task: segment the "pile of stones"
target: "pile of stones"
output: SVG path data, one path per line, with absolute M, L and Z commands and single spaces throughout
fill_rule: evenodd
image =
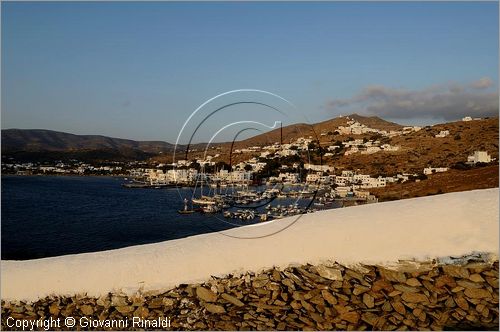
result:
M 36 320 L 41 318 L 90 317 L 97 320 L 128 319 L 135 317 L 151 320 L 168 317 L 172 323 L 169 329 L 192 330 L 388 330 L 498 329 L 499 319 L 498 262 L 480 262 L 468 261 L 461 265 L 441 265 L 431 262 L 415 264 L 402 264 L 395 269 L 379 266 L 360 265 L 347 267 L 337 264 L 292 266 L 282 270 L 274 268 L 256 274 L 251 272 L 237 276 L 214 277 L 203 284 L 183 284 L 169 291 L 161 293 L 141 292 L 130 296 L 115 293 L 96 298 L 80 295 L 69 297 L 48 297 L 32 303 L 2 301 L 1 329 L 13 329 L 5 324 L 7 318 Z

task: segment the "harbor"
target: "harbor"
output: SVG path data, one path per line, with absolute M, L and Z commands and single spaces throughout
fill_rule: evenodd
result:
M 180 188 L 187 189 L 192 194 L 183 196 L 182 206 L 177 212 L 182 215 L 188 215 L 196 213 L 213 215 L 218 218 L 223 218 L 228 220 L 235 219 L 247 222 L 272 220 L 300 214 L 310 213 L 321 210 L 377 202 L 376 198 L 367 194 L 362 196 L 337 191 L 335 186 L 328 184 L 292 183 L 273 183 L 267 182 L 263 185 L 253 185 L 245 181 L 234 183 L 227 182 L 213 181 L 214 177 L 203 174 L 198 174 L 193 181 L 174 183 L 142 180 L 142 181 L 134 180 L 124 183 L 122 187 L 134 189 L 165 189 Z

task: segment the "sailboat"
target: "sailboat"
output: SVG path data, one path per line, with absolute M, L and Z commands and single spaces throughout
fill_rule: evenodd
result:
M 216 213 L 221 211 L 222 209 L 220 202 L 214 197 L 210 196 L 207 196 L 203 195 L 203 183 L 204 177 L 205 175 L 203 169 L 205 168 L 202 168 L 202 172 L 199 178 L 200 178 L 200 197 L 198 198 L 192 198 L 192 203 L 200 206 L 202 212 L 207 213 Z M 196 184 L 193 195 L 193 197 L 196 190 Z

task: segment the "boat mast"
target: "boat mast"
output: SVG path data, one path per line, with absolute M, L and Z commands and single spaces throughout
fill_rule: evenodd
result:
M 202 165 L 200 170 L 201 170 L 200 178 L 201 182 L 200 187 L 200 198 L 203 197 L 203 182 L 204 168 L 204 164 Z
M 282 122 L 280 122 L 280 148 L 282 148 L 283 135 L 282 126 Z

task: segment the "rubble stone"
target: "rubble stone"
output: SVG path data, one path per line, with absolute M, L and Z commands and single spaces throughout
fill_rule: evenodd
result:
M 248 272 L 240 276 L 214 277 L 203 284 L 181 285 L 171 290 L 160 292 L 146 292 L 129 296 L 122 294 L 107 294 L 97 298 L 80 295 L 76 296 L 53 296 L 40 299 L 32 303 L 2 300 L 1 329 L 8 330 L 6 318 L 37 320 L 49 318 L 86 317 L 102 320 L 139 317 L 150 320 L 167 317 L 171 320 L 171 330 L 392 330 L 497 329 L 499 321 L 498 262 L 491 263 L 474 261 L 460 265 L 439 265 L 433 262 L 422 262 L 422 268 L 411 271 L 375 266 L 361 265 L 355 268 L 338 265 L 306 265 L 290 267 L 283 269 L 273 268 L 257 274 Z

